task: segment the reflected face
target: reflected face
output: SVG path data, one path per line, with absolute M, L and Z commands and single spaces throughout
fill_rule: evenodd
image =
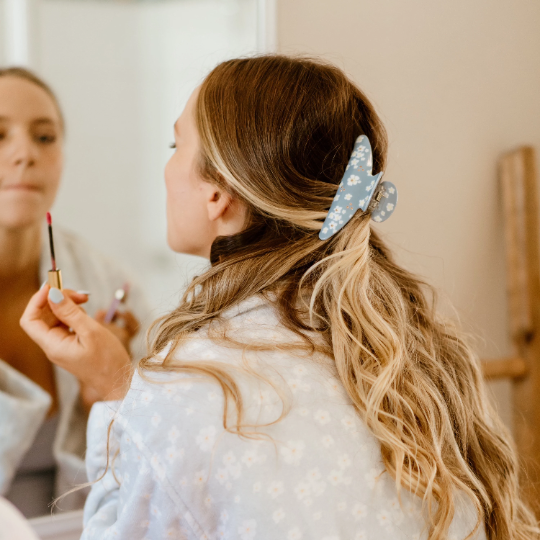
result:
M 198 164 L 200 141 L 195 121 L 195 106 L 198 94 L 197 89 L 191 96 L 183 112 L 176 122 L 174 128 L 175 152 L 165 167 L 165 179 L 167 194 L 167 238 L 169 246 L 176 252 L 208 257 L 210 248 L 215 236 L 215 232 L 208 218 L 207 202 L 209 184 L 202 179 L 198 170 Z
M 6 76 L 0 78 L 0 228 L 15 229 L 25 228 L 41 222 L 52 205 L 59 185 L 63 164 L 63 134 L 59 113 L 51 97 L 42 89 L 29 81 L 16 77 Z

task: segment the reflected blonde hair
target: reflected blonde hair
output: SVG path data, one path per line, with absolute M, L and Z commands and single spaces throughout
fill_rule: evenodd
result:
M 318 61 L 273 55 L 227 61 L 216 67 L 203 82 L 196 106 L 196 120 L 201 142 L 200 171 L 205 179 L 222 187 L 244 203 L 249 212 L 245 229 L 235 236 L 218 238 L 212 248 L 211 269 L 191 282 L 178 308 L 156 323 L 152 356 L 172 341 L 172 347 L 161 366 L 143 359 L 140 371 L 163 369 L 183 370 L 211 376 L 221 384 L 227 407 L 236 411 L 236 423 L 224 412 L 225 429 L 242 433 L 243 401 L 236 378 L 223 364 L 175 361 L 174 350 L 198 329 L 220 319 L 225 310 L 256 294 L 272 294 L 283 324 L 301 337 L 307 350 L 321 350 L 333 358 L 342 383 L 358 413 L 380 443 L 385 466 L 398 487 L 421 495 L 430 511 L 429 540 L 445 540 L 456 509 L 458 492 L 465 493 L 475 506 L 479 517 L 475 531 L 484 526 L 489 540 L 521 540 L 539 538 L 534 518 L 520 496 L 516 455 L 507 432 L 488 404 L 478 360 L 459 328 L 436 314 L 430 288 L 397 264 L 377 233 L 371 228 L 369 216 L 358 212 L 342 230 L 326 241 L 319 240 L 318 232 L 342 177 L 356 138 L 363 133 L 371 140 L 374 156 L 374 174 L 384 168 L 388 146 L 384 128 L 368 99 L 339 69 Z M 324 339 L 313 339 L 314 332 Z

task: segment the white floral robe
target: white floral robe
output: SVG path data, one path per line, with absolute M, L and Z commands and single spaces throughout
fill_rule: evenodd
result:
M 193 361 L 217 361 L 231 366 L 250 365 L 257 374 L 269 379 L 285 393 L 281 397 L 262 379 L 237 373 L 244 400 L 246 422 L 257 424 L 274 422 L 280 416 L 285 401 L 291 408 L 282 420 L 257 431 L 266 437 L 241 437 L 223 430 L 223 394 L 220 385 L 200 376 L 169 372 L 145 372 L 146 380 L 136 373 L 126 398 L 121 402 L 98 403 L 93 407 L 88 427 L 87 474 L 95 483 L 85 505 L 84 540 L 105 540 L 114 538 L 155 540 L 159 539 L 304 540 L 385 540 L 426 538 L 426 523 L 419 498 L 403 491 L 400 504 L 394 481 L 385 473 L 378 442 L 357 415 L 336 374 L 329 357 L 301 355 L 277 351 L 248 353 L 211 341 L 205 328 L 175 352 L 176 358 Z M 276 311 L 268 301 L 254 297 L 226 313 L 233 337 L 276 343 L 291 343 L 298 338 L 278 324 Z M 475 514 L 468 505 L 462 503 L 451 528 L 450 539 L 464 539 L 474 526 Z M 107 430 L 113 417 L 107 471 Z M 475 538 L 485 538 L 482 531 Z

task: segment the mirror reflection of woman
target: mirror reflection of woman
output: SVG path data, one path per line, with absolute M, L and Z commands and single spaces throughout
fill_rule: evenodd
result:
M 88 411 L 97 396 L 91 387 L 82 385 L 68 372 L 51 364 L 43 352 L 21 329 L 19 320 L 28 301 L 46 279 L 50 260 L 44 225 L 45 214 L 53 204 L 60 182 L 63 166 L 64 121 L 56 96 L 44 82 L 24 68 L 0 69 L 0 426 L 0 491 L 29 517 L 50 512 L 49 505 L 54 496 L 85 480 L 83 457 L 85 448 L 85 430 Z M 77 303 L 85 305 L 85 310 L 101 321 L 116 289 L 131 279 L 122 268 L 96 252 L 77 237 L 55 226 L 56 257 L 63 272 L 65 286 L 80 292 L 73 295 Z M 127 348 L 138 331 L 138 323 L 148 312 L 140 290 L 132 287 L 125 313 L 118 316 L 114 324 L 106 325 Z M 78 493 L 65 499 L 62 509 L 82 507 L 85 493 Z M 141 356 L 140 344 L 134 342 L 133 356 Z

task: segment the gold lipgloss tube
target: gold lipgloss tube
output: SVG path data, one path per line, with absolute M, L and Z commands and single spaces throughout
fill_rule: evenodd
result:
M 61 270 L 59 269 L 57 270 L 49 270 L 48 273 L 48 283 L 52 289 L 53 288 L 62 289 L 62 279 Z

